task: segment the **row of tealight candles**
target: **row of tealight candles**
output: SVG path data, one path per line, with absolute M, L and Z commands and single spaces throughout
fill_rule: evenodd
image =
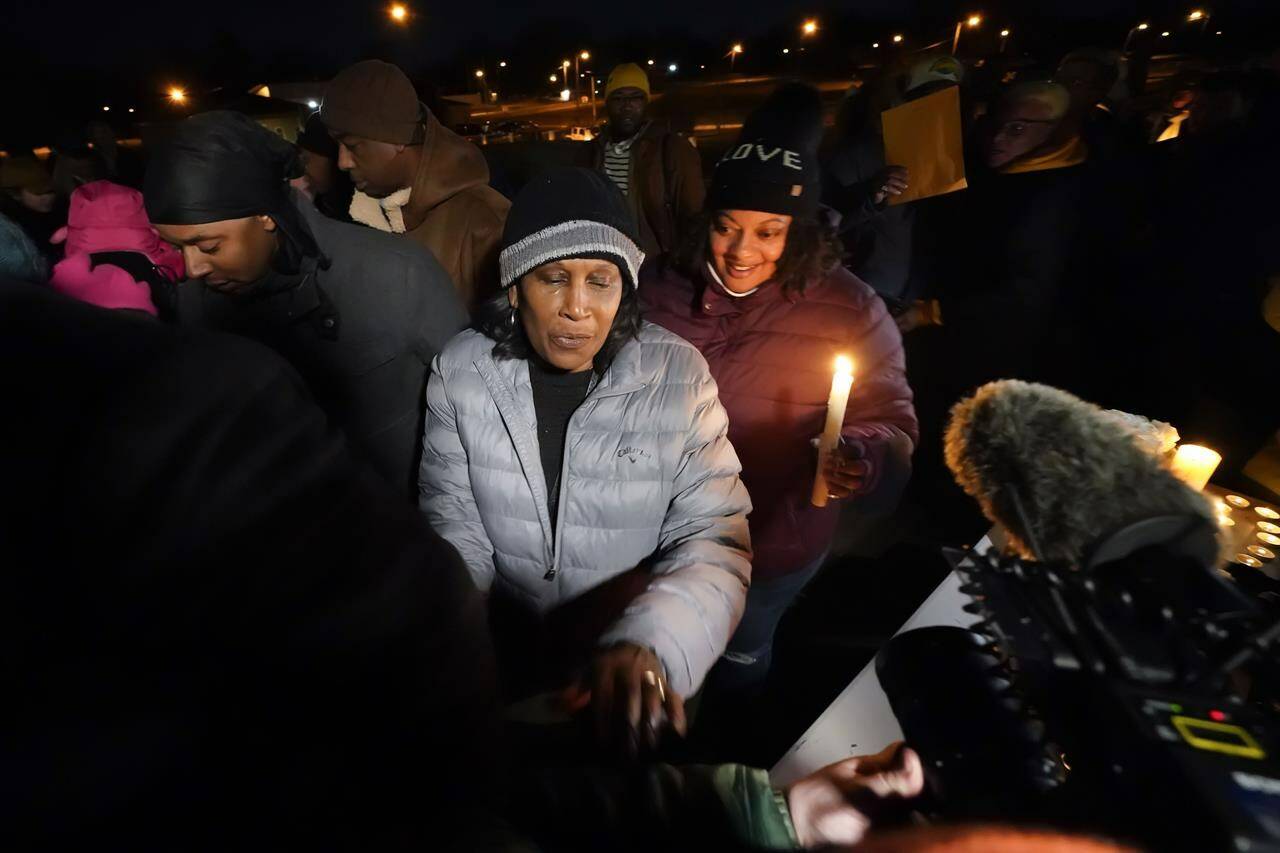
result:
M 1280 525 L 1275 522 L 1280 519 L 1280 512 L 1265 506 L 1257 506 L 1252 508 L 1257 517 L 1255 534 L 1258 542 L 1252 542 L 1244 547 L 1244 553 L 1235 554 L 1234 561 L 1255 568 L 1259 568 L 1278 557 L 1274 547 L 1280 547 Z M 1232 517 L 1232 510 L 1248 510 L 1252 505 L 1248 499 L 1238 495 L 1229 494 L 1216 503 L 1218 522 L 1224 528 L 1237 526 L 1236 519 Z

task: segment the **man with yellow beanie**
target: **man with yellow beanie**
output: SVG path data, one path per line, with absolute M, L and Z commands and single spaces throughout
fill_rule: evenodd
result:
M 626 196 L 639 224 L 640 245 L 649 258 L 673 251 L 694 216 L 701 211 L 705 197 L 700 158 L 697 151 L 687 139 L 671 130 L 667 124 L 651 120 L 647 115 L 650 87 L 646 72 L 636 64 L 626 63 L 615 67 L 608 77 L 605 94 L 608 126 L 596 143 L 594 168 L 607 176 Z

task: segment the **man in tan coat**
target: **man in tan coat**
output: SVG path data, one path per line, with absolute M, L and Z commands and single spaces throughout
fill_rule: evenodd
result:
M 469 309 L 498 290 L 497 255 L 509 201 L 488 185 L 489 170 L 480 150 L 443 126 L 419 100 L 411 81 L 397 66 L 371 59 L 344 69 L 327 87 L 320 116 L 339 146 L 338 167 L 350 173 L 356 189 L 349 212 L 353 220 L 379 230 L 406 235 L 428 248 L 449 274 Z

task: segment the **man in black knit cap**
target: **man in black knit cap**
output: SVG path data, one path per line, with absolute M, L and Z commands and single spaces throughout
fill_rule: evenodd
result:
M 409 495 L 415 480 L 424 386 L 430 360 L 468 319 L 448 276 L 426 249 L 378 232 L 325 218 L 287 183 L 298 174 L 295 148 L 242 114 L 218 110 L 182 121 L 172 138 L 155 155 L 147 172 L 144 191 L 147 211 L 161 236 L 182 249 L 189 276 L 200 283 L 178 287 L 178 321 L 183 324 L 234 332 L 262 342 L 279 352 L 302 374 L 318 403 L 346 434 L 356 452 L 372 464 L 393 486 Z

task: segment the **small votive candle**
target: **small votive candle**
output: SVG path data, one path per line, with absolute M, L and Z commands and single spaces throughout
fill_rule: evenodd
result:
M 1245 508 L 1250 506 L 1250 501 L 1243 497 L 1236 495 L 1228 495 L 1224 498 L 1226 502 L 1235 508 Z
M 1268 561 L 1275 558 L 1275 553 L 1269 549 L 1262 546 L 1254 545 L 1250 545 L 1245 549 L 1251 554 L 1264 561 Z
M 1191 444 L 1183 444 L 1177 448 L 1171 464 L 1171 471 L 1195 490 L 1202 490 L 1206 486 L 1222 459 L 1220 454 L 1209 448 Z
M 1264 532 L 1275 534 L 1280 534 L 1280 525 L 1270 522 L 1263 521 L 1257 524 L 1258 529 Z
M 1221 527 L 1233 527 L 1237 523 L 1231 518 L 1224 515 L 1218 515 L 1218 521 Z
M 1259 540 L 1270 545 L 1276 546 L 1280 546 L 1280 537 L 1274 534 L 1264 533 L 1258 533 L 1257 536 Z
M 1236 554 L 1235 561 L 1244 565 L 1255 568 L 1261 568 L 1262 562 L 1255 557 L 1248 554 Z
M 1280 519 L 1280 513 L 1268 507 L 1259 506 L 1255 508 L 1255 512 L 1263 518 L 1271 520 Z

